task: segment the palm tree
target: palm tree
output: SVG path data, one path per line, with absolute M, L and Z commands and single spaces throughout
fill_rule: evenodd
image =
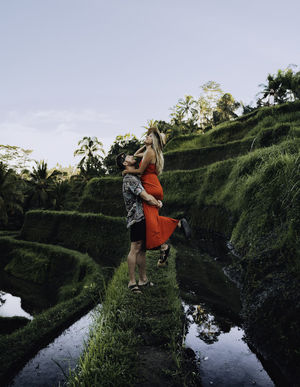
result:
M 78 165 L 79 168 L 85 165 L 88 159 L 99 158 L 97 159 L 102 159 L 102 157 L 97 154 L 99 152 L 105 155 L 105 152 L 103 148 L 103 143 L 98 140 L 97 137 L 90 137 L 85 136 L 83 139 L 78 142 L 79 143 L 77 144 L 82 146 L 74 152 L 74 156 L 80 155 L 84 155 L 82 159 L 80 161 Z
M 146 126 L 142 126 L 148 131 L 151 128 L 157 127 L 158 121 L 153 119 L 149 119 L 151 120 L 148 120 Z
M 105 170 L 103 167 L 103 156 L 99 155 L 99 152 L 105 155 L 105 152 L 103 148 L 103 144 L 95 137 L 85 137 L 77 143 L 82 146 L 74 152 L 74 156 L 83 155 L 83 158 L 79 161 L 78 167 L 80 170 L 80 175 L 84 177 L 84 179 L 89 180 L 90 178 L 100 176 L 105 174 Z
M 170 115 L 171 119 L 170 121 L 172 125 L 174 125 L 178 126 L 183 122 L 184 116 L 182 112 L 178 110 L 178 106 L 176 105 L 169 109 L 173 112 Z
M 23 212 L 22 204 L 24 199 L 21 187 L 22 182 L 18 178 L 13 169 L 7 167 L 4 163 L 0 162 L 0 221 L 3 225 L 7 225 L 9 215 L 22 214 Z
M 186 120 L 191 120 L 191 119 L 196 122 L 198 120 L 198 116 L 197 103 L 191 95 L 185 95 L 184 98 L 179 99 L 179 100 L 176 106 L 177 108 L 178 113 L 182 115 Z
M 39 162 L 35 161 L 36 165 L 33 169 L 29 176 L 31 178 L 27 181 L 29 188 L 27 191 L 27 207 L 48 208 L 53 206 L 55 198 L 53 194 L 55 186 L 55 182 L 57 181 L 58 177 L 62 175 L 62 172 L 54 170 L 50 173 L 47 167 L 47 163 L 42 160 Z

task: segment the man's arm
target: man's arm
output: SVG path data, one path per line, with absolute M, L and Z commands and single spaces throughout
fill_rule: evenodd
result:
M 149 194 L 144 190 L 140 194 L 141 199 L 145 201 L 150 205 L 155 206 L 160 208 L 161 206 L 160 202 L 156 200 L 153 196 Z

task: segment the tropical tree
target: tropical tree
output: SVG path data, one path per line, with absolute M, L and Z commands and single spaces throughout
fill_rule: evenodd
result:
M 184 119 L 184 115 L 183 115 L 182 111 L 178 110 L 178 108 L 177 104 L 170 108 L 171 112 L 172 111 L 170 115 L 171 119 L 171 124 L 173 125 L 180 126 L 182 123 Z
M 128 133 L 124 135 L 118 135 L 115 140 L 110 149 L 106 157 L 104 158 L 103 163 L 106 168 L 107 172 L 111 175 L 119 175 L 120 171 L 116 164 L 115 158 L 119 154 L 123 152 L 127 154 L 134 154 L 136 150 L 142 146 L 142 143 L 132 134 Z M 149 122 L 148 120 L 148 125 L 152 126 L 155 122 Z
M 84 155 L 78 164 L 78 168 L 80 169 L 80 173 L 84 178 L 88 180 L 93 177 L 100 176 L 105 174 L 105 170 L 103 167 L 103 157 L 105 153 L 102 142 L 99 141 L 97 137 L 82 137 L 84 138 L 77 143 L 81 147 L 75 151 L 73 156 Z
M 33 169 L 29 176 L 29 180 L 26 181 L 28 188 L 26 192 L 26 209 L 31 208 L 52 208 L 55 204 L 55 194 L 54 196 L 55 183 L 60 180 L 58 179 L 62 176 L 62 172 L 54 170 L 50 173 L 47 167 L 47 163 L 43 160 L 39 162 L 35 161 L 36 165 Z
M 163 132 L 166 136 L 166 142 L 167 142 L 176 136 L 182 134 L 183 125 L 184 125 L 182 121 L 180 124 L 176 123 L 169 123 L 165 121 L 161 120 L 160 120 L 158 121 L 157 122 L 157 127 L 162 134 Z
M 55 167 L 50 169 L 49 171 L 50 173 L 55 170 L 59 171 L 62 173 L 60 177 L 59 176 L 60 180 L 69 180 L 73 175 L 77 175 L 78 174 L 78 170 L 77 166 L 71 165 L 70 165 L 67 167 L 65 167 L 58 163 L 56 163 Z
M 197 122 L 198 118 L 197 102 L 194 99 L 191 95 L 185 95 L 184 98 L 179 99 L 179 100 L 176 106 L 177 111 L 183 118 L 186 122 L 191 120 Z
M 244 104 L 242 101 L 240 104 L 242 108 L 242 114 L 247 114 L 251 112 L 256 109 L 256 108 L 251 105 L 252 103 L 252 102 L 249 104 Z
M 158 121 L 153 119 L 149 119 L 151 120 L 148 120 L 146 125 L 144 126 L 143 127 L 148 131 L 150 128 L 157 127 L 157 125 Z M 119 136 L 122 137 L 134 136 L 129 134 L 129 133 L 127 134 L 124 135 L 126 136 Z
M 200 87 L 202 91 L 199 98 L 197 102 L 198 106 L 198 124 L 204 132 L 207 128 L 212 126 L 214 122 L 213 119 L 213 112 L 216 110 L 218 102 L 224 93 L 223 92 L 219 84 L 213 81 L 209 81 L 201 86 Z
M 0 224 L 6 226 L 8 222 L 9 216 L 20 215 L 23 213 L 22 205 L 24 198 L 22 191 L 22 183 L 21 179 L 17 176 L 15 172 L 5 164 L 0 161 Z
M 0 143 L 0 161 L 1 161 L 20 174 L 23 174 L 24 169 L 25 171 L 29 168 L 29 164 L 33 161 L 29 156 L 34 151 L 29 149 L 24 149 L 20 147 L 16 146 L 6 145 L 1 145 Z
M 70 182 L 67 180 L 62 180 L 54 182 L 53 191 L 53 209 L 56 210 L 63 210 L 65 205 L 66 197 L 71 188 Z
M 274 102 L 279 104 L 290 101 L 294 101 L 300 98 L 300 72 L 294 72 L 290 66 L 284 70 L 279 69 L 276 74 L 268 74 L 267 79 L 267 83 L 258 85 L 262 88 L 262 91 L 258 93 L 259 98 L 257 102 L 259 106 L 262 104 L 262 100 L 266 98 L 271 92 L 274 93 Z
M 225 93 L 218 101 L 217 103 L 216 110 L 213 111 L 213 120 L 215 125 L 221 122 L 227 121 L 238 116 L 235 112 L 240 106 L 240 103 L 234 100 L 233 96 L 229 93 Z
M 300 99 L 300 70 L 293 75 L 293 79 L 291 81 L 291 89 L 293 93 L 295 99 Z

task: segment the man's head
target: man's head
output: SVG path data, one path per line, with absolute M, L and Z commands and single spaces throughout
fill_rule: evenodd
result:
M 126 169 L 127 167 L 131 167 L 135 165 L 136 161 L 133 155 L 127 155 L 124 153 L 120 153 L 116 158 L 116 163 L 118 167 L 122 170 Z

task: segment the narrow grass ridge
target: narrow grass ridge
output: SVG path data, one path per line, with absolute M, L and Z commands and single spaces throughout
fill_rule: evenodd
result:
M 107 290 L 106 297 L 103 303 L 103 308 L 95 320 L 88 345 L 80 359 L 77 371 L 70 376 L 68 385 L 75 386 L 148 386 L 152 385 L 179 386 L 183 385 L 182 355 L 180 346 L 183 323 L 183 314 L 176 277 L 175 264 L 175 250 L 173 249 L 168 268 L 164 269 L 155 268 L 158 257 L 158 252 L 147 252 L 147 259 L 148 277 L 154 282 L 155 286 L 142 289 L 143 294 L 133 294 L 127 289 L 128 277 L 127 263 L 123 262 L 117 270 Z

